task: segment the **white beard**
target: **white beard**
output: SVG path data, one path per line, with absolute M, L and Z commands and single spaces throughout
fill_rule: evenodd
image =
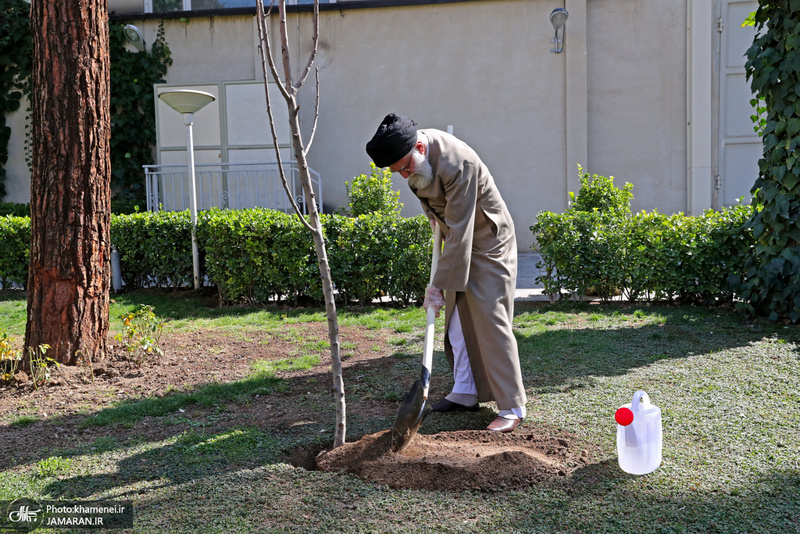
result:
M 408 176 L 408 180 L 409 186 L 418 189 L 422 189 L 430 185 L 433 179 L 432 167 L 427 158 L 418 152 L 414 152 L 412 156 L 414 159 L 414 172 Z

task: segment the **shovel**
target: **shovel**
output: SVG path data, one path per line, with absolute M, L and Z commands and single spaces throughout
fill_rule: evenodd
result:
M 427 312 L 423 358 L 420 378 L 415 381 L 402 403 L 398 411 L 392 431 L 391 451 L 396 453 L 408 446 L 424 419 L 431 411 L 431 407 L 427 401 L 431 375 L 434 335 L 436 312 L 430 307 Z M 441 248 L 441 235 L 438 226 L 434 226 L 434 242 L 429 286 L 433 284 L 434 275 L 437 269 Z

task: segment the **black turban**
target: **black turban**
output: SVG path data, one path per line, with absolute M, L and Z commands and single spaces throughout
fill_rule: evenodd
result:
M 397 162 L 409 153 L 416 143 L 417 135 L 416 124 L 412 119 L 392 113 L 385 117 L 374 136 L 366 145 L 366 151 L 377 166 L 381 168 L 390 166 Z

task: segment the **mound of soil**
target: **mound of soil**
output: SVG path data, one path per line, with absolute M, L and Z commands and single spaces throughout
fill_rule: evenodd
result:
M 347 472 L 366 480 L 398 489 L 422 489 L 454 492 L 475 490 L 488 491 L 501 491 L 517 489 L 544 482 L 562 479 L 577 467 L 587 463 L 588 451 L 576 452 L 569 436 L 559 434 L 552 429 L 537 429 L 521 426 L 514 433 L 506 434 L 475 430 L 444 432 L 431 435 L 417 434 L 406 449 L 397 453 L 390 452 L 391 429 L 366 436 L 359 440 L 319 454 L 316 464 L 318 469 L 327 472 Z

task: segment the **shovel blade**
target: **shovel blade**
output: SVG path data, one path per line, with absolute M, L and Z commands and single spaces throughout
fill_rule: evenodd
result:
M 392 452 L 400 452 L 408 445 L 420 426 L 425 417 L 430 413 L 431 409 L 423 395 L 423 387 L 421 382 L 418 378 L 414 383 L 404 399 L 398 411 L 392 431 L 392 441 L 391 448 Z

